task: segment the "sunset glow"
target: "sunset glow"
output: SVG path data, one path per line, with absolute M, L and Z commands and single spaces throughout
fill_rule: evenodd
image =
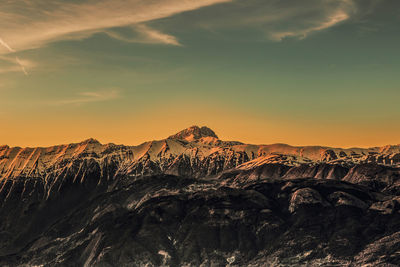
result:
M 358 1 L 348 0 L 326 1 L 240 1 L 218 0 L 184 1 L 167 0 L 163 1 L 52 1 L 40 0 L 33 3 L 25 1 L 7 1 L 1 5 L 0 30 L 0 143 L 12 146 L 44 146 L 81 141 L 90 137 L 98 139 L 103 143 L 109 142 L 135 145 L 148 140 L 164 138 L 177 131 L 192 125 L 206 125 L 215 130 L 222 139 L 261 144 L 286 143 L 293 145 L 322 145 L 340 147 L 369 147 L 400 143 L 399 136 L 400 62 L 399 5 L 398 1 Z

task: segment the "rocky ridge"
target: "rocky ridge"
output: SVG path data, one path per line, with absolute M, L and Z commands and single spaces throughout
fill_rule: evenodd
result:
M 307 166 L 311 168 L 320 165 L 325 165 L 341 167 L 349 171 L 354 166 L 362 164 L 371 164 L 396 168 L 400 167 L 400 146 L 387 146 L 364 149 L 358 148 L 347 149 L 320 147 L 296 147 L 283 144 L 263 145 L 253 145 L 221 140 L 210 128 L 193 126 L 165 139 L 147 142 L 137 146 L 129 146 L 110 144 L 102 144 L 96 140 L 89 139 L 79 143 L 42 148 L 27 148 L 0 146 L 0 178 L 33 177 L 39 177 L 44 179 L 61 174 L 67 170 L 73 170 L 77 165 L 88 164 L 95 164 L 101 171 L 101 179 L 110 179 L 118 174 L 136 176 L 165 173 L 163 174 L 186 175 L 192 177 L 216 176 L 227 170 L 234 168 L 245 169 L 256 167 L 263 165 L 279 164 L 290 167 L 303 168 Z M 328 177 L 341 179 L 345 177 L 333 171 L 334 175 L 319 175 L 319 178 Z

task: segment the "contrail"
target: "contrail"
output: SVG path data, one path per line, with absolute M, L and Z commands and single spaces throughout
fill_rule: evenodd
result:
M 8 51 L 13 53 L 16 52 L 16 51 L 9 46 L 1 37 L 0 40 L 0 44 L 8 50 Z M 18 57 L 16 57 L 16 61 L 18 65 L 20 65 L 22 72 L 27 76 L 28 76 L 28 72 L 26 71 L 25 67 L 22 63 Z
M 17 52 L 9 46 L 4 40 L 0 38 L 0 44 L 8 50 L 10 51 L 8 52 Z
M 27 77 L 29 75 L 25 68 L 25 67 L 22 63 L 18 57 L 16 57 L 16 61 L 20 66 L 22 70 L 22 71 Z

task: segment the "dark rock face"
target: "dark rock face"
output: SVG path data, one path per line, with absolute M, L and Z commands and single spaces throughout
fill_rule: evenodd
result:
M 356 165 L 350 169 L 346 176 L 342 178 L 344 180 L 353 183 L 361 184 L 369 186 L 378 190 L 389 191 L 393 193 L 399 192 L 400 186 L 400 169 L 395 167 L 385 166 L 374 164 L 368 163 L 370 164 L 362 164 Z
M 296 266 L 300 265 L 317 266 L 347 265 L 396 266 L 400 263 L 400 201 L 398 197 L 378 192 L 370 188 L 335 180 L 324 180 L 311 178 L 295 179 L 267 179 L 249 180 L 239 186 L 227 183 L 230 177 L 219 179 L 196 179 L 167 175 L 133 177 L 123 176 L 101 184 L 97 179 L 102 170 L 87 165 L 88 172 L 81 173 L 88 179 L 75 179 L 67 174 L 63 177 L 66 182 L 49 186 L 43 179 L 25 178 L 9 180 L 2 184 L 1 199 L 0 220 L 0 265 L 5 266 L 145 266 L 226 266 Z
M 305 178 L 328 179 L 341 180 L 357 184 L 368 186 L 378 191 L 387 192 L 391 194 L 398 194 L 400 191 L 400 168 L 396 167 L 380 165 L 373 163 L 359 164 L 351 166 L 344 166 L 336 164 L 328 164 L 324 163 L 314 164 L 302 164 L 298 166 L 288 166 L 284 164 L 275 163 L 273 164 L 266 164 L 249 169 L 244 170 L 236 169 L 231 169 L 224 172 L 219 176 L 222 178 L 230 177 L 229 181 L 237 184 L 241 184 L 250 180 L 256 180 L 268 178 L 277 178 L 288 179 Z

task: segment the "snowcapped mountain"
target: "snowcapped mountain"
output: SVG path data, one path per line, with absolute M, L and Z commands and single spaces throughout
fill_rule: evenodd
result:
M 127 174 L 133 176 L 164 173 L 194 177 L 215 176 L 229 169 L 246 170 L 264 165 L 279 164 L 291 167 L 307 165 L 312 166 L 323 163 L 350 168 L 357 164 L 374 163 L 385 166 L 400 166 L 400 145 L 368 148 L 354 148 L 346 149 L 315 146 L 296 147 L 284 144 L 260 145 L 245 144 L 238 142 L 220 140 L 213 130 L 205 127 L 192 126 L 162 140 L 146 142 L 137 146 L 129 146 L 110 144 L 102 144 L 96 140 L 90 139 L 78 143 L 42 148 L 27 148 L 0 146 L 0 178 L 30 177 L 45 177 L 59 174 L 68 169 L 78 165 L 91 163 L 97 165 L 101 170 L 101 174 L 109 179 L 118 174 Z
M 194 126 L 162 140 L 146 142 L 137 146 L 127 146 L 111 144 L 102 144 L 96 140 L 89 139 L 79 143 L 42 148 L 25 148 L 0 146 L 0 175 L 4 178 L 9 178 L 23 176 L 45 177 L 48 173 L 63 169 L 76 161 L 95 161 L 101 164 L 116 164 L 118 174 L 122 172 L 134 175 L 141 175 L 152 172 L 162 172 L 181 175 L 183 171 L 189 174 L 206 176 L 214 175 L 244 163 L 239 169 L 243 169 L 265 164 L 278 163 L 290 166 L 296 166 L 302 164 L 314 164 L 322 162 L 334 164 L 349 165 L 374 162 L 386 165 L 400 165 L 400 146 L 389 146 L 364 149 L 357 148 L 349 149 L 344 149 L 321 147 L 295 147 L 283 144 L 265 145 L 250 145 L 237 142 L 222 142 L 210 128 Z

